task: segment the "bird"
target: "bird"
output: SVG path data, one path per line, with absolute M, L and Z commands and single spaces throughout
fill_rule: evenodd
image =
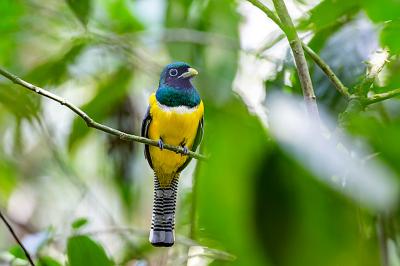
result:
M 174 62 L 166 66 L 161 73 L 158 88 L 155 93 L 151 94 L 148 101 L 149 105 L 142 123 L 141 136 L 158 141 L 158 146 L 145 145 L 144 152 L 146 160 L 154 172 L 154 197 L 151 228 L 149 236 L 150 243 L 156 247 L 171 247 L 175 241 L 174 227 L 175 223 L 176 196 L 180 174 L 190 162 L 192 158 L 188 156 L 188 150 L 196 151 L 203 137 L 204 127 L 204 106 L 201 97 L 191 81 L 199 72 L 184 62 Z M 165 144 L 183 147 L 184 154 L 177 153 L 163 148 Z

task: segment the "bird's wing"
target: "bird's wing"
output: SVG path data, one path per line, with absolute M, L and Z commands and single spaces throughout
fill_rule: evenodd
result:
M 141 136 L 144 137 L 148 138 L 148 132 L 150 124 L 152 120 L 152 118 L 150 114 L 150 107 L 148 107 L 146 114 L 142 122 L 141 132 Z M 149 145 L 145 145 L 144 153 L 145 157 L 149 164 L 152 169 L 153 167 L 149 151 Z
M 200 120 L 197 130 L 196 136 L 192 147 L 191 150 L 191 151 L 195 152 L 202 140 L 204 131 L 204 118 L 203 116 Z M 192 159 L 192 157 L 188 157 L 188 158 L 182 166 L 180 166 L 177 172 L 179 173 L 180 172 L 189 164 Z

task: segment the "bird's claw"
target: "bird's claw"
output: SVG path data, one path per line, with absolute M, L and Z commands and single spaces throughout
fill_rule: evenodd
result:
M 189 154 L 189 150 L 187 146 L 183 146 L 183 154 L 180 155 L 184 156 L 182 155 L 188 155 Z
M 158 142 L 158 146 L 160 149 L 161 150 L 165 149 L 164 148 L 164 144 L 161 138 L 160 140 L 159 138 Z

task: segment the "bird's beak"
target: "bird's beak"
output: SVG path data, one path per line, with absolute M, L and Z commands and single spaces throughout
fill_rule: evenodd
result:
M 178 77 L 179 79 L 182 78 L 190 78 L 195 76 L 198 75 L 198 71 L 196 69 L 192 68 L 188 68 L 188 71 L 182 74 Z

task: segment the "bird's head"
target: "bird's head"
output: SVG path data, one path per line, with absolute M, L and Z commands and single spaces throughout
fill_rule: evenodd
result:
M 182 62 L 176 62 L 166 66 L 161 74 L 160 79 L 159 87 L 156 93 L 156 98 L 161 104 L 172 107 L 180 106 L 184 106 L 193 107 L 198 105 L 201 101 L 200 97 L 198 93 L 192 84 L 190 80 L 199 73 L 187 64 Z
M 197 70 L 191 67 L 187 63 L 181 62 L 175 62 L 166 66 L 162 72 L 160 78 L 160 86 L 165 85 L 175 88 L 180 89 L 191 88 L 192 86 L 190 79 L 198 74 Z

